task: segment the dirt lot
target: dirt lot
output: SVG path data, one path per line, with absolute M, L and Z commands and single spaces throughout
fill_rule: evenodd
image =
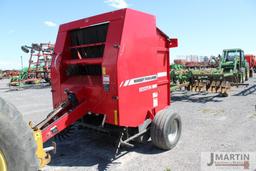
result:
M 165 170 L 170 169 L 173 171 L 196 171 L 200 170 L 200 158 L 201 152 L 218 151 L 235 151 L 256 152 L 256 123 L 256 113 L 255 109 L 256 101 L 256 77 L 249 81 L 249 87 L 244 86 L 237 88 L 233 88 L 229 97 L 224 98 L 214 94 L 193 93 L 180 91 L 172 94 L 172 104 L 173 110 L 177 111 L 182 117 L 183 126 L 182 135 L 180 141 L 176 147 L 170 151 L 162 151 L 155 148 L 150 141 L 145 145 L 138 144 L 135 148 L 129 149 L 126 148 L 121 152 L 125 154 L 117 159 L 113 159 L 115 151 L 113 144 L 113 140 L 103 135 L 86 130 L 79 130 L 69 138 L 62 142 L 57 142 L 57 154 L 53 156 L 52 162 L 43 171 L 70 171 L 99 170 Z M 19 91 L 8 91 L 6 86 L 7 80 L 0 80 L 0 96 L 12 102 L 23 114 L 26 121 L 30 120 L 37 122 L 45 116 L 51 109 L 51 97 L 50 88 L 34 89 Z

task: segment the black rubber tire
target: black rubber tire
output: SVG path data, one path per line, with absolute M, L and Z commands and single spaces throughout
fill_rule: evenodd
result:
M 253 69 L 250 69 L 249 77 L 252 78 L 253 76 L 253 71 L 254 73 Z
M 150 133 L 153 144 L 157 147 L 164 150 L 169 150 L 176 146 L 176 145 L 178 142 L 181 135 L 182 125 L 180 116 L 176 113 L 172 113 L 168 108 L 163 110 L 162 110 L 157 113 L 151 125 Z M 170 131 L 175 124 L 172 123 L 176 122 L 177 124 L 177 130 L 176 135 L 174 139 L 174 141 L 170 141 L 168 137 Z
M 250 76 L 250 71 L 251 70 L 247 69 L 245 71 L 245 81 L 248 81 Z
M 39 167 L 38 166 L 38 161 L 35 153 L 36 149 L 36 145 L 32 134 L 32 129 L 25 123 L 21 114 L 14 106 L 6 102 L 0 97 L 0 149 L 3 153 L 6 160 L 7 166 L 8 171 L 37 171 Z
M 240 73 L 239 76 L 239 83 L 242 83 L 240 84 L 244 83 L 244 79 L 245 81 L 244 77 L 244 73 Z
M 220 97 L 228 97 L 228 93 L 226 92 L 224 93 L 220 93 Z

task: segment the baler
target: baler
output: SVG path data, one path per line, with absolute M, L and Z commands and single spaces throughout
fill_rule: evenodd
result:
M 132 141 L 146 141 L 151 137 L 153 144 L 160 149 L 169 150 L 177 144 L 181 134 L 181 123 L 180 116 L 170 110 L 169 48 L 178 47 L 177 39 L 171 39 L 156 26 L 156 21 L 154 16 L 130 9 L 124 9 L 83 19 L 64 24 L 60 26 L 57 38 L 51 67 L 53 110 L 44 120 L 37 124 L 30 123 L 31 130 L 23 124 L 16 108 L 0 99 L 1 110 L 0 115 L 0 170 L 19 170 L 31 171 L 44 166 L 50 162 L 50 151 L 55 149 L 55 145 L 44 148 L 43 143 L 48 141 L 57 135 L 64 133 L 68 128 L 79 120 L 85 127 L 104 132 L 113 132 L 119 138 L 118 148 L 122 145 L 133 146 Z

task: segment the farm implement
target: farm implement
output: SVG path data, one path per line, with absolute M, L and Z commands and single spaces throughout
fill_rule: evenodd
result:
M 134 147 L 133 141 L 145 142 L 151 137 L 152 143 L 157 147 L 164 150 L 173 149 L 178 142 L 181 134 L 181 120 L 179 115 L 171 111 L 170 102 L 169 48 L 178 47 L 177 39 L 171 39 L 158 28 L 154 16 L 130 9 L 124 9 L 83 19 L 64 24 L 60 26 L 55 46 L 51 67 L 51 78 L 53 109 L 41 123 L 27 125 L 22 121 L 21 114 L 11 105 L 0 99 L 0 171 L 34 171 L 50 162 L 50 152 L 55 149 L 55 145 L 44 147 L 43 143 L 50 141 L 54 137 L 63 133 L 78 120 L 85 126 L 91 129 L 104 132 L 116 132 L 119 140 L 117 147 L 124 146 Z
M 43 83 L 50 83 L 50 77 L 51 79 L 50 72 L 50 68 L 54 47 L 54 45 L 49 43 L 42 43 L 38 44 L 34 43 L 30 46 L 25 45 L 21 47 L 22 51 L 26 53 L 30 53 L 29 63 L 28 67 L 24 68 L 20 71 L 19 75 L 12 77 L 11 78 L 9 85 L 11 86 L 15 86 L 24 87 L 32 85 L 37 85 Z
M 175 84 L 182 85 L 188 90 L 195 91 L 206 91 L 216 93 L 220 93 L 223 95 L 227 95 L 228 90 L 230 90 L 231 86 L 237 85 L 244 85 L 244 82 L 249 79 L 249 66 L 245 59 L 243 50 L 239 49 L 228 49 L 223 51 L 223 56 L 219 59 L 215 61 L 219 61 L 219 66 L 214 68 L 205 66 L 185 67 L 185 66 L 177 68 L 171 66 L 173 69 L 170 74 L 175 88 Z M 176 89 L 171 89 L 174 90 Z

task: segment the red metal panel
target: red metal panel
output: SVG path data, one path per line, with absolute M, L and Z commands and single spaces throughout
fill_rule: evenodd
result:
M 245 54 L 245 58 L 248 63 L 250 68 L 255 68 L 256 66 L 256 56 L 247 54 L 246 56 Z
M 155 107 L 153 106 L 158 106 L 158 102 L 154 101 L 156 92 L 160 95 L 165 94 L 166 97 L 168 93 L 166 88 L 164 91 L 159 92 L 157 74 L 163 72 L 167 72 L 167 68 L 159 68 L 158 63 L 160 59 L 157 55 L 157 45 L 156 24 L 154 16 L 139 12 L 136 12 L 132 10 L 127 10 L 120 49 L 118 64 L 119 104 L 119 121 L 121 126 L 130 126 L 135 127 L 143 123 L 147 116 L 148 111 L 153 112 Z
M 169 105 L 170 105 L 170 77 L 169 70 L 170 66 L 169 59 L 169 47 L 170 43 L 168 39 L 164 33 L 159 29 L 158 28 L 156 32 L 157 34 L 157 54 L 158 60 L 157 65 L 162 74 L 158 79 L 158 88 L 160 93 L 159 94 L 158 100 L 159 102 L 158 106 L 156 107 L 156 111 L 158 111 L 164 108 Z M 163 75 L 163 72 L 164 73 L 166 74 Z
M 52 60 L 51 67 L 51 78 L 52 76 L 51 82 L 52 90 L 53 108 L 57 107 L 63 100 L 62 101 L 60 87 L 61 72 L 62 72 L 60 63 L 61 63 L 63 57 L 62 55 L 64 51 L 65 45 L 67 42 L 67 32 L 61 32 L 59 31 L 56 42 L 55 46 L 54 53 Z

